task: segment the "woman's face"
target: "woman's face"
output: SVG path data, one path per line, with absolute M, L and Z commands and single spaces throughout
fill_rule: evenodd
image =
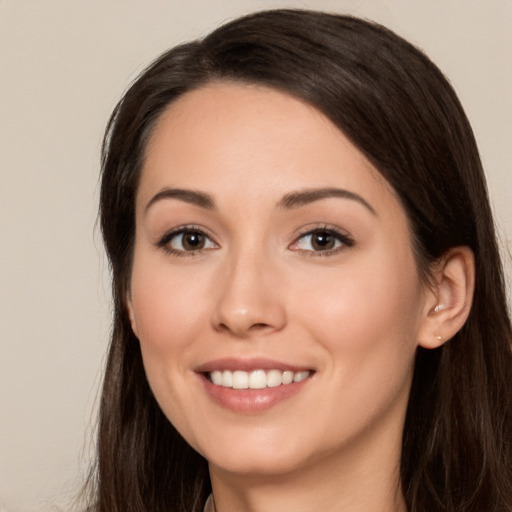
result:
M 282 473 L 335 458 L 361 457 L 361 450 L 384 457 L 398 452 L 413 368 L 414 357 L 425 308 L 425 291 L 416 269 L 406 215 L 389 186 L 367 160 L 333 124 L 317 110 L 285 94 L 262 87 L 227 83 L 206 86 L 181 97 L 164 112 L 148 145 L 136 201 L 136 235 L 129 304 L 133 328 L 140 341 L 146 374 L 161 409 L 186 440 L 216 467 L 230 472 L 259 474 Z

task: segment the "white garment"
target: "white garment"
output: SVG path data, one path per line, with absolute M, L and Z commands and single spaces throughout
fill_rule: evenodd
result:
M 215 508 L 212 494 L 210 494 L 205 504 L 203 512 L 215 512 Z

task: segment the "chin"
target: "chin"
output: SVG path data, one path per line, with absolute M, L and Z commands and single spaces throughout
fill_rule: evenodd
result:
M 239 432 L 230 431 L 226 436 L 215 436 L 196 448 L 209 462 L 211 466 L 218 468 L 224 472 L 249 476 L 274 476 L 287 474 L 307 464 L 314 456 L 314 449 L 308 450 L 309 442 L 300 435 L 291 435 L 289 424 L 287 428 L 279 431 L 254 428 L 252 432 L 244 433 L 242 428 Z
M 210 465 L 224 472 L 243 476 L 256 478 L 273 477 L 281 476 L 292 472 L 303 465 L 297 457 L 290 457 L 281 455 L 274 453 L 267 453 L 263 454 L 253 450 L 252 453 L 240 454 L 233 454 L 221 456 L 214 456 L 208 459 Z

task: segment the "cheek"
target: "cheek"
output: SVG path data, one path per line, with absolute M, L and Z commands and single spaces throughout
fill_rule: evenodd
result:
M 181 431 L 190 431 L 188 415 L 183 415 L 183 409 L 190 401 L 188 397 L 190 370 L 190 365 L 194 352 L 194 343 L 200 336 L 200 331 L 204 325 L 204 305 L 199 294 L 200 280 L 195 280 L 185 273 L 174 272 L 164 258 L 147 257 L 135 254 L 131 284 L 131 299 L 135 319 L 137 334 L 140 344 L 144 366 L 149 384 L 157 401 L 167 417 Z
M 190 328 L 200 324 L 202 305 L 199 282 L 200 278 L 194 279 L 182 274 L 170 271 L 169 267 L 154 261 L 146 265 L 143 256 L 134 261 L 131 285 L 131 298 L 138 335 L 142 345 L 146 345 L 156 350 L 165 350 L 176 345 L 186 344 Z
M 364 258 L 345 267 L 341 266 L 327 278 L 321 281 L 321 286 L 303 282 L 304 288 L 293 295 L 308 298 L 297 304 L 297 319 L 311 331 L 332 357 L 333 365 L 342 366 L 345 372 L 353 372 L 366 369 L 376 374 L 393 373 L 386 368 L 401 366 L 402 373 L 410 371 L 410 363 L 416 348 L 416 333 L 419 327 L 422 298 L 422 289 L 413 259 L 408 252 L 402 255 L 396 251 L 387 258 L 385 253 L 379 257 Z
M 170 401 L 166 404 L 161 403 L 162 408 L 168 412 L 174 406 L 172 397 L 186 387 L 183 381 L 188 374 L 194 349 L 194 342 L 201 338 L 201 330 L 204 329 L 206 300 L 200 276 L 195 276 L 185 272 L 175 272 L 163 258 L 147 258 L 143 255 L 134 258 L 131 287 L 131 297 L 137 332 L 147 377 L 158 401 Z
M 417 280 L 414 264 L 407 268 L 402 265 L 390 266 L 384 263 L 370 269 L 367 265 L 352 266 L 349 274 L 339 273 L 338 277 L 329 281 L 314 293 L 309 292 L 307 303 L 302 303 L 296 314 L 305 327 L 323 349 L 325 365 L 322 369 L 331 393 L 325 403 L 317 403 L 318 409 L 323 411 L 324 425 L 331 425 L 333 439 L 339 438 L 338 430 L 342 424 L 343 435 L 351 436 L 361 431 L 364 426 L 377 423 L 377 418 L 401 418 L 405 410 L 409 393 L 416 347 L 415 334 L 418 324 L 421 288 Z

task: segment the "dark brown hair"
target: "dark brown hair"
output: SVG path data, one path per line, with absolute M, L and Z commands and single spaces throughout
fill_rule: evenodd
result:
M 147 142 L 161 113 L 178 96 L 213 81 L 238 81 L 269 86 L 304 100 L 325 114 L 379 170 L 399 196 L 410 222 L 418 268 L 427 280 L 432 264 L 451 247 L 465 245 L 474 251 L 476 262 L 476 287 L 473 306 L 466 324 L 454 338 L 437 350 L 418 350 L 403 439 L 401 473 L 403 491 L 410 511 L 497 512 L 512 510 L 512 381 L 511 328 L 506 306 L 504 281 L 482 168 L 472 130 L 455 93 L 440 71 L 423 53 L 381 25 L 350 17 L 307 11 L 279 10 L 256 13 L 230 22 L 198 41 L 173 48 L 150 65 L 127 91 L 110 118 L 103 149 L 100 220 L 113 278 L 114 323 L 101 400 L 94 509 L 103 512 L 193 512 L 201 510 L 210 488 L 206 461 L 190 448 L 162 413 L 152 394 L 144 372 L 139 343 L 132 332 L 125 303 L 129 287 L 135 228 L 135 196 Z

